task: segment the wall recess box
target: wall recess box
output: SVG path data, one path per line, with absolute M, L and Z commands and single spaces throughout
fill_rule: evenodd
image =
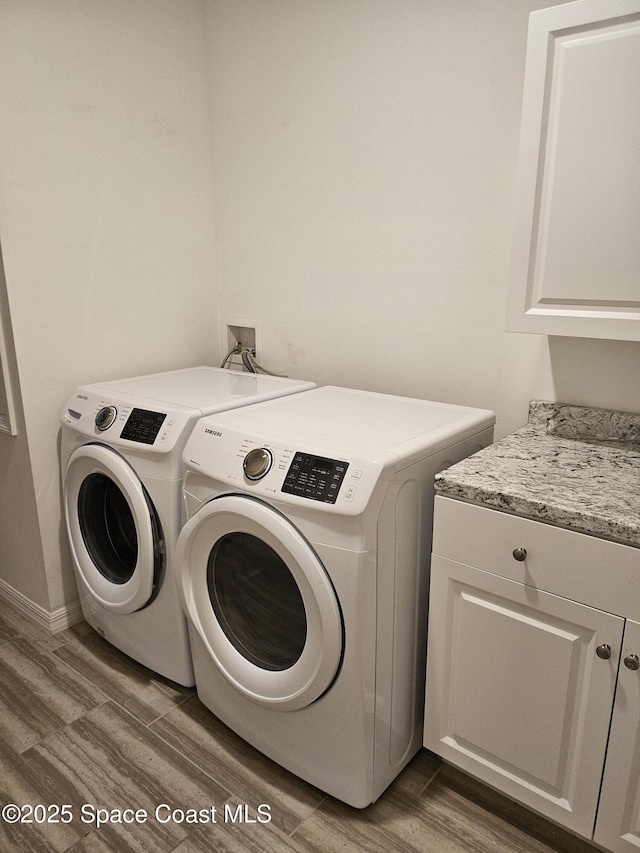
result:
M 223 351 L 221 355 L 222 360 L 238 343 L 244 348 L 252 350 L 257 361 L 260 362 L 262 357 L 262 336 L 261 323 L 252 319 L 223 317 L 221 341 Z M 226 364 L 230 367 L 244 369 L 240 355 L 235 353 Z

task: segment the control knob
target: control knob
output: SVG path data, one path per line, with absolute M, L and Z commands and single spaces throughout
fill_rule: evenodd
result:
M 95 424 L 98 430 L 103 431 L 107 430 L 115 422 L 117 415 L 117 410 L 115 406 L 105 406 L 99 410 L 95 418 Z
M 255 448 L 248 452 L 243 461 L 243 467 L 245 476 L 248 480 L 255 481 L 259 480 L 265 476 L 270 469 L 273 463 L 273 456 L 270 450 L 264 447 Z

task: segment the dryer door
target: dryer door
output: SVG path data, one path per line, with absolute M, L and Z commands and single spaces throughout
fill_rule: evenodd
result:
M 152 600 L 160 582 L 164 564 L 164 544 L 160 523 L 152 503 L 137 474 L 123 457 L 104 445 L 88 444 L 80 447 L 71 454 L 65 473 L 64 496 L 66 523 L 76 568 L 91 594 L 100 605 L 114 611 L 130 613 L 140 609 Z
M 298 530 L 280 513 L 261 501 L 243 495 L 227 495 L 213 499 L 204 505 L 184 527 L 179 537 L 176 556 L 181 594 L 190 619 L 220 671 L 239 692 L 257 704 L 279 710 L 295 710 L 311 704 L 330 687 L 338 671 L 342 657 L 343 627 L 339 604 L 331 581 L 319 558 Z

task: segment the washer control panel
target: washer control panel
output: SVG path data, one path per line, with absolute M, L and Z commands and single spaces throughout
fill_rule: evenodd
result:
M 168 453 L 187 438 L 189 425 L 197 419 L 199 413 L 182 406 L 163 405 L 150 409 L 137 404 L 123 395 L 107 397 L 89 388 L 78 388 L 64 410 L 61 419 L 63 425 L 72 429 L 77 441 L 82 436 L 107 441 L 112 447 L 127 447 L 157 453 Z
M 349 462 L 331 459 L 296 451 L 282 486 L 282 492 L 327 503 L 335 504 L 342 483 L 349 466 Z
M 116 406 L 109 405 L 101 408 L 95 417 L 95 425 L 99 431 L 105 431 L 115 422 L 118 412 Z
M 119 436 L 123 439 L 144 444 L 152 445 L 156 439 L 162 425 L 167 417 L 166 413 L 155 412 L 139 408 L 133 408 Z

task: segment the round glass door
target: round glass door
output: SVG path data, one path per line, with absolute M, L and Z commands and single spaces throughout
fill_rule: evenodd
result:
M 304 602 L 296 581 L 280 556 L 262 540 L 252 534 L 235 532 L 222 536 L 212 549 L 208 560 L 207 573 L 208 592 L 215 616 L 227 638 L 240 653 L 255 665 L 265 670 L 274 672 L 287 670 L 297 662 L 306 646 L 307 626 Z
M 120 455 L 103 445 L 83 445 L 71 455 L 65 474 L 64 489 L 65 517 L 76 569 L 93 597 L 104 607 L 126 613 L 140 609 L 153 599 L 164 568 L 164 544 L 159 520 L 150 499 L 135 472 Z
M 271 507 L 251 497 L 227 494 L 206 503 L 185 526 L 179 536 L 176 557 L 181 593 L 191 620 L 221 672 L 246 697 L 259 704 L 282 710 L 293 710 L 309 705 L 327 690 L 337 674 L 342 656 L 343 634 L 342 619 L 336 595 L 325 568 L 307 541 L 287 519 Z
M 135 520 L 124 494 L 110 477 L 101 473 L 91 473 L 83 480 L 79 491 L 77 504 L 79 525 L 85 547 L 100 573 L 111 582 L 117 584 L 125 584 L 130 580 L 135 570 L 138 556 L 138 544 Z

